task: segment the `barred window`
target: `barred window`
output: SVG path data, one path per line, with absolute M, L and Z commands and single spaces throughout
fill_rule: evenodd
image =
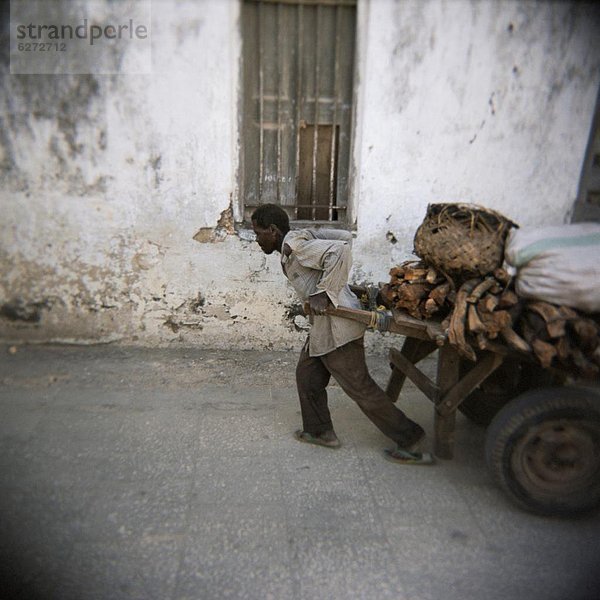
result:
M 242 7 L 243 103 L 240 169 L 240 190 L 247 220 L 256 206 L 269 202 L 281 205 L 293 221 L 347 222 L 351 141 L 355 34 L 356 24 L 356 0 L 244 0 Z

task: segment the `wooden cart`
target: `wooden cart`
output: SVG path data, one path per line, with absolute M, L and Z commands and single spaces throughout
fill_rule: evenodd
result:
M 397 401 L 406 378 L 413 382 L 434 405 L 434 453 L 441 458 L 449 459 L 453 458 L 454 433 L 456 412 L 461 402 L 495 370 L 501 365 L 509 350 L 499 345 L 482 352 L 480 358 L 466 374 L 461 366 L 462 361 L 455 347 L 448 343 L 447 337 L 438 321 L 421 321 L 399 311 L 387 311 L 384 329 L 389 332 L 405 336 L 401 350 L 391 348 L 389 356 L 392 371 L 385 391 L 393 401 Z M 377 325 L 378 316 L 371 311 L 350 309 L 341 307 L 327 311 L 332 315 L 359 321 L 369 326 Z M 434 352 L 439 349 L 435 382 L 415 365 Z
M 491 423 L 486 433 L 486 461 L 494 479 L 516 504 L 533 513 L 571 515 L 600 507 L 600 389 L 597 381 L 555 386 L 527 387 L 525 392 L 510 398 Z M 491 340 L 477 354 L 476 363 L 461 358 L 456 348 L 449 343 L 446 333 L 439 322 L 418 320 L 398 311 L 380 311 L 358 310 L 340 307 L 328 309 L 328 314 L 359 321 L 372 328 L 405 336 L 402 349 L 390 349 L 389 359 L 392 370 L 385 392 L 396 402 L 407 377 L 434 403 L 434 452 L 439 458 L 450 459 L 453 455 L 456 411 L 469 395 L 506 361 L 508 365 L 524 365 L 523 371 L 539 370 L 531 356 L 524 355 Z M 417 363 L 439 349 L 436 374 L 433 380 L 420 369 Z

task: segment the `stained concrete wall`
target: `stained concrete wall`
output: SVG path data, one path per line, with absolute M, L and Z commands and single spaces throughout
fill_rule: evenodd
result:
M 383 254 L 393 263 L 404 258 L 429 202 L 469 201 L 494 208 L 522 225 L 568 221 L 575 199 L 599 83 L 600 51 L 600 12 L 595 6 L 564 2 L 411 1 L 375 0 L 369 3 L 364 25 L 359 114 L 360 138 L 356 154 L 359 236 L 355 251 L 365 272 L 371 277 L 385 277 L 386 271 L 376 258 Z M 399 240 L 390 250 L 389 240 Z
M 10 340 L 177 344 L 245 348 L 291 348 L 300 345 L 306 332 L 292 290 L 285 284 L 275 256 L 265 257 L 238 223 L 242 200 L 237 194 L 239 63 L 240 58 L 239 5 L 236 0 L 154 0 L 151 33 L 153 57 L 152 75 L 10 75 L 5 55 L 2 62 L 0 102 L 0 207 L 0 336 Z M 594 7 L 565 3 L 370 0 L 359 2 L 357 80 L 352 204 L 356 218 L 355 281 L 385 281 L 390 266 L 411 256 L 413 234 L 429 202 L 459 200 L 489 205 L 523 224 L 566 221 L 574 201 L 600 77 L 599 21 Z

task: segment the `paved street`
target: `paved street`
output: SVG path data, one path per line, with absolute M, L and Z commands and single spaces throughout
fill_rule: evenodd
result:
M 398 466 L 382 459 L 388 442 L 337 387 L 331 390 L 332 413 L 343 448 L 329 451 L 296 442 L 291 434 L 300 424 L 294 383 L 295 353 L 133 349 L 108 346 L 82 347 L 21 346 L 0 351 L 0 598 L 35 600 L 218 600 L 222 599 L 515 600 L 593 600 L 600 564 L 600 514 L 574 520 L 535 517 L 512 507 L 490 480 L 483 461 L 484 431 L 458 416 L 455 459 L 427 467 Z M 431 434 L 433 418 L 431 403 L 409 384 L 401 397 L 401 406 Z M 387 360 L 373 355 L 369 360 L 375 378 L 383 385 L 387 376 Z

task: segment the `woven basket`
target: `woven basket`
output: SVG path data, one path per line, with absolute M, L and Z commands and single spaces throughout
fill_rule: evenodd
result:
M 505 240 L 510 228 L 519 226 L 500 214 L 480 206 L 469 204 L 441 203 L 428 205 L 425 219 L 416 232 L 414 240 L 414 251 L 424 261 L 451 276 L 469 277 L 486 275 L 502 265 Z

